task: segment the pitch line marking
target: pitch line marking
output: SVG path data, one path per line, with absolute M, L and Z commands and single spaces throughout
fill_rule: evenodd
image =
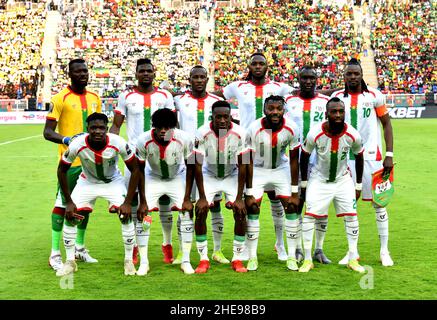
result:
M 40 133 L 39 135 L 31 136 L 23 138 L 12 140 L 0 143 L 0 146 L 5 145 L 16 142 L 28 140 L 34 138 L 43 136 Z

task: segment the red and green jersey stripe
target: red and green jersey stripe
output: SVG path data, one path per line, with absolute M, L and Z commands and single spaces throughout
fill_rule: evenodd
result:
M 278 145 L 277 147 L 278 141 L 278 135 L 279 131 L 277 132 L 272 132 L 271 147 L 272 145 L 271 152 L 272 156 L 271 157 L 272 167 L 270 168 L 275 169 L 277 166 L 278 147 Z
M 86 98 L 86 94 L 82 94 L 84 95 L 80 95 L 80 97 L 82 116 L 83 132 L 87 132 L 87 129 L 86 120 L 88 116 L 88 106 Z
M 358 99 L 359 95 L 357 94 L 351 94 L 351 124 L 357 131 L 358 129 Z M 355 159 L 355 156 L 352 151 L 350 151 L 349 156 L 350 159 L 353 160 Z
M 256 119 L 259 119 L 263 117 L 263 86 L 255 86 L 255 95 L 256 113 Z
M 103 160 L 102 155 L 98 153 L 94 153 L 95 157 L 95 161 L 96 173 L 98 179 L 107 183 L 111 181 L 111 180 L 106 178 L 104 174 Z
M 331 140 L 330 160 L 329 177 L 328 182 L 334 182 L 336 178 L 338 161 L 338 153 L 339 141 L 339 137 L 332 137 Z
M 143 95 L 144 101 L 144 108 L 143 112 L 144 118 L 144 132 L 145 132 L 151 129 L 151 94 L 145 94 Z
M 165 160 L 165 153 L 166 147 L 159 145 L 160 155 L 160 166 L 162 177 L 162 178 L 167 179 L 169 178 L 169 170 L 168 165 Z
M 197 112 L 197 128 L 201 127 L 204 123 L 205 114 L 204 116 L 205 101 L 203 99 L 199 99 L 198 101 Z
M 221 178 L 224 177 L 225 169 L 225 144 L 226 140 L 224 137 L 222 138 L 219 137 L 217 141 L 218 145 L 217 160 L 217 176 Z
M 311 121 L 311 100 L 306 100 L 305 98 L 304 102 L 303 111 L 303 140 L 305 140 L 308 133 L 310 129 Z

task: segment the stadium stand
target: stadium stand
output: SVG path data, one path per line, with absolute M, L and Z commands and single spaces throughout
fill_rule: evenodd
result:
M 326 1 L 287 1 L 283 0 L 231 1 L 160 1 L 166 4 L 178 3 L 177 9 L 163 10 L 159 1 L 141 0 L 130 1 L 124 0 L 20 1 L 0 0 L 0 110 L 5 111 L 12 109 L 23 110 L 29 98 L 36 99 L 37 106 L 46 104 L 51 95 L 67 84 L 66 65 L 71 58 L 83 57 L 87 60 L 91 73 L 90 89 L 97 91 L 105 100 L 105 105 L 114 106 L 121 91 L 134 84 L 135 60 L 140 57 L 151 57 L 157 68 L 157 85 L 165 82 L 176 91 L 185 91 L 188 85 L 187 76 L 191 66 L 204 62 L 217 89 L 235 80 L 244 78 L 247 70 L 247 57 L 256 50 L 267 53 L 271 67 L 269 77 L 297 86 L 296 70 L 309 61 L 315 63 L 320 77 L 318 88 L 342 87 L 341 73 L 344 62 L 352 56 L 360 57 L 361 53 L 371 51 L 375 58 L 379 87 L 384 93 L 437 93 L 437 75 L 434 65 L 436 55 L 436 2 L 429 0 L 404 0 L 407 4 L 386 0 L 369 1 L 367 23 L 371 28 L 371 47 L 363 47 L 354 17 L 358 11 L 347 5 L 340 7 Z M 54 58 L 42 57 L 43 39 L 49 39 L 49 33 L 44 38 L 44 28 L 51 10 L 59 10 L 61 24 L 56 35 L 57 48 L 53 45 Z M 410 98 L 406 96 L 391 101 L 409 105 L 422 103 L 422 97 Z M 256 5 L 252 8 L 246 7 L 251 3 Z M 351 1 L 336 1 L 343 4 Z M 199 18 L 204 12 L 205 18 Z
M 159 2 L 141 1 L 132 6 L 132 1 L 107 2 L 100 7 L 92 7 L 87 10 L 75 10 L 71 12 L 64 12 L 59 44 L 55 84 L 52 89 L 53 93 L 66 84 L 67 78 L 66 73 L 66 65 L 71 58 L 81 56 L 85 58 L 91 71 L 91 77 L 90 88 L 94 88 L 103 97 L 115 98 L 127 86 L 133 85 L 135 80 L 134 76 L 136 60 L 141 57 L 151 57 L 157 69 L 157 82 L 168 81 L 172 88 L 179 89 L 185 85 L 190 67 L 198 63 L 199 50 L 198 23 L 198 8 L 194 10 L 183 10 L 165 11 L 159 7 Z
M 215 50 L 216 54 L 215 61 L 216 82 L 217 86 L 223 86 L 234 80 L 244 78 L 247 67 L 246 58 L 252 53 L 258 51 L 265 52 L 270 58 L 270 76 L 273 80 L 290 83 L 298 87 L 296 79 L 298 68 L 308 62 L 312 62 L 317 66 L 317 70 L 321 77 L 318 85 L 320 89 L 340 86 L 342 79 L 334 76 L 340 72 L 344 62 L 357 50 L 356 45 L 353 24 L 353 8 L 345 6 L 340 8 L 335 5 L 319 4 L 312 6 L 303 1 L 268 1 L 264 0 L 258 2 L 256 7 L 247 10 L 236 8 L 232 9 L 224 8 L 218 9 L 216 13 Z
M 375 53 L 375 61 L 377 65 L 377 71 L 379 82 L 379 88 L 385 93 L 419 93 L 432 92 L 437 93 L 437 71 L 434 67 L 437 54 L 437 38 L 435 33 L 436 29 L 437 14 L 435 1 L 416 1 L 391 7 L 384 6 L 381 2 L 376 2 L 372 9 L 373 14 L 372 31 L 372 47 Z
M 0 99 L 12 99 L 35 98 L 39 81 L 39 76 L 41 72 L 41 46 L 44 32 L 46 9 L 44 3 L 33 4 L 32 6 L 15 6 L 7 11 L 6 6 L 7 3 L 3 2 L 3 9 L 0 9 L 0 43 Z

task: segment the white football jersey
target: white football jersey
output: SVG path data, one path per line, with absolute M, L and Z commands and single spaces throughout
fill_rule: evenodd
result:
M 196 141 L 197 145 L 195 152 L 200 153 L 204 158 L 202 171 L 218 178 L 223 178 L 235 173 L 237 171 L 238 157 L 246 151 L 245 144 L 245 132 L 243 128 L 236 124 L 231 122 L 231 128 L 225 133 L 224 131 L 222 136 L 218 137 L 214 131 L 213 132 L 212 122 L 209 122 L 198 129 L 196 133 Z
M 286 97 L 285 96 L 286 104 L 285 106 L 286 112 L 285 116 L 290 118 L 299 127 L 300 135 L 300 142 L 303 143 L 310 129 L 314 126 L 325 121 L 326 102 L 330 99 L 326 96 L 321 94 L 317 94 L 314 98 L 310 99 L 306 99 L 299 96 L 294 96 L 290 95 Z
M 265 124 L 266 118 L 261 118 L 252 123 L 247 131 L 247 147 L 251 150 L 255 152 L 254 166 L 272 169 L 284 166 L 288 166 L 289 160 L 286 154 L 287 148 L 293 150 L 300 147 L 299 136 L 297 125 L 289 119 L 284 118 L 283 125 L 278 131 L 274 132 L 270 129 L 265 128 Z
M 139 92 L 135 87 L 134 89 L 125 91 L 120 94 L 117 107 L 113 112 L 125 116 L 128 140 L 131 145 L 135 147 L 138 136 L 151 129 L 151 118 L 154 112 L 159 109 L 167 108 L 175 111 L 173 97 L 167 90 L 155 88 L 153 92 L 146 94 Z
M 311 128 L 302 147 L 302 151 L 310 154 L 315 150 L 317 159 L 315 164 L 311 171 L 310 175 L 318 177 L 320 180 L 328 182 L 334 182 L 339 178 L 346 174 L 350 174 L 347 163 L 349 151 L 356 155 L 364 151 L 360 134 L 351 126 L 346 123 L 343 132 L 336 136 L 332 136 L 324 130 L 323 123 Z
M 369 87 L 369 92 L 364 92 L 360 94 L 353 94 L 349 93 L 347 97 L 344 97 L 344 90 L 334 92 L 331 97 L 337 97 L 345 103 L 346 108 L 345 121 L 352 125 L 361 135 L 364 146 L 364 160 L 381 160 L 382 156 L 381 152 L 382 148 L 381 137 L 381 126 L 379 118 L 388 113 L 388 111 L 385 105 L 385 97 L 380 91 Z
M 231 83 L 224 88 L 223 93 L 226 99 L 236 98 L 238 102 L 239 113 L 240 117 L 240 126 L 246 129 L 249 127 L 252 122 L 263 117 L 264 116 L 263 109 L 265 99 L 270 96 L 273 95 L 285 96 L 291 93 L 293 89 L 288 84 L 271 81 L 268 80 L 264 85 L 257 86 L 250 81 L 236 81 Z
M 222 99 L 215 95 L 207 93 L 205 97 L 201 98 L 197 98 L 193 97 L 191 93 L 188 92 L 183 95 L 176 96 L 174 99 L 175 107 L 178 112 L 178 117 L 180 129 L 189 133 L 194 136 L 195 136 L 197 129 L 211 121 L 212 110 L 211 108 L 214 103 Z
M 106 146 L 100 150 L 95 150 L 91 148 L 88 142 L 88 138 L 89 134 L 85 134 L 74 139 L 69 146 L 67 150 L 63 155 L 61 161 L 71 165 L 77 156 L 81 159 L 82 169 L 81 177 L 92 183 L 108 183 L 121 176 L 117 163 L 118 163 L 118 155 L 120 155 L 124 162 L 130 162 L 136 154 L 131 149 L 126 141 L 121 137 L 115 134 L 107 133 Z
M 183 131 L 178 129 L 173 129 L 169 144 L 165 146 L 158 143 L 153 136 L 154 129 L 153 129 L 141 134 L 138 138 L 136 148 L 136 154 L 139 161 L 146 162 L 146 174 L 159 177 L 162 179 L 172 179 L 177 175 L 185 170 L 185 162 L 193 151 L 194 137 Z
M 326 96 L 321 94 L 317 94 L 313 99 L 306 99 L 299 96 L 290 95 L 285 98 L 286 102 L 285 108 L 286 112 L 285 116 L 288 117 L 295 122 L 299 129 L 300 136 L 298 137 L 302 145 L 310 129 L 314 126 L 325 121 L 326 102 L 330 99 Z M 314 151 L 310 158 L 310 163 L 314 165 L 316 157 Z

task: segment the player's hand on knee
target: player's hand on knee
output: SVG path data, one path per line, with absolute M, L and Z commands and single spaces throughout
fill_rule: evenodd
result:
M 250 195 L 246 195 L 245 198 L 245 204 L 247 208 L 250 208 L 255 205 L 258 206 L 258 205 L 255 198 L 254 197 Z
M 209 205 L 206 199 L 207 198 L 200 198 L 196 203 L 195 209 L 196 215 L 196 216 L 201 215 L 206 215 L 208 211 L 209 207 Z
M 241 199 L 236 199 L 233 205 L 234 212 L 239 215 L 244 216 L 247 214 L 246 206 L 243 200 Z
M 128 220 L 131 215 L 132 211 L 132 207 L 131 207 L 130 203 L 125 202 L 118 208 L 118 212 L 120 219 L 124 222 L 126 222 Z
M 141 200 L 138 206 L 137 213 L 137 217 L 138 221 L 142 221 L 144 218 L 148 213 L 148 207 L 146 202 L 143 202 Z
M 190 199 L 184 199 L 184 201 L 182 205 L 182 211 L 186 211 L 190 212 L 190 216 L 192 216 L 192 213 L 194 208 L 192 203 Z
M 66 203 L 65 214 L 65 219 L 71 223 L 73 223 L 75 219 L 75 215 L 77 211 L 77 209 L 76 205 L 72 202 L 68 202 Z

